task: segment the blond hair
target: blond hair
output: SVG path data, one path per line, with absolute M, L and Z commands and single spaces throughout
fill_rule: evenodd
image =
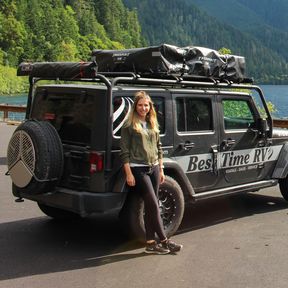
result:
M 125 126 L 130 126 L 138 132 L 139 132 L 143 129 L 139 118 L 136 109 L 138 102 L 142 99 L 147 99 L 149 102 L 149 107 L 150 107 L 149 111 L 146 116 L 146 120 L 150 125 L 153 130 L 158 133 L 159 133 L 159 126 L 157 118 L 157 115 L 154 106 L 154 104 L 149 94 L 144 91 L 139 91 L 135 93 L 134 103 L 133 103 L 131 111 L 129 113 Z

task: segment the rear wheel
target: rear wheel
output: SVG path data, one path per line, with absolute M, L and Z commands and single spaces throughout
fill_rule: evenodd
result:
M 165 182 L 160 186 L 159 191 L 159 204 L 160 212 L 165 232 L 168 238 L 176 232 L 180 225 L 183 217 L 184 211 L 184 199 L 182 190 L 178 183 L 172 178 L 168 176 L 166 176 Z M 123 227 L 128 234 L 134 238 L 141 241 L 145 241 L 144 214 L 145 212 L 143 200 L 135 193 L 132 190 L 129 194 L 124 207 L 120 215 L 120 219 Z

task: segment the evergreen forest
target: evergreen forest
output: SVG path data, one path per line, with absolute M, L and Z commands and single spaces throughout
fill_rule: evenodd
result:
M 285 0 L 275 0 L 279 5 L 272 11 L 270 7 L 272 1 L 264 0 L 221 0 L 217 1 L 207 0 L 98 0 L 0 0 L 0 93 L 5 94 L 23 91 L 26 81 L 15 77 L 17 65 L 23 61 L 82 61 L 90 60 L 91 50 L 96 49 L 119 49 L 157 45 L 164 43 L 180 46 L 194 45 L 207 47 L 218 50 L 224 48 L 231 50 L 233 54 L 246 56 L 248 76 L 253 77 L 259 83 L 288 84 L 288 57 L 286 52 L 288 48 L 287 17 L 288 8 Z M 267 10 L 271 12 L 267 18 Z
M 1 0 L 0 7 L 0 92 L 7 94 L 23 90 L 22 84 L 25 82 L 15 77 L 9 81 L 12 76 L 13 68 L 23 61 L 71 61 L 90 60 L 92 49 L 119 49 L 144 46 L 144 41 L 141 35 L 141 30 L 136 11 L 126 8 L 121 0 L 12 0 Z
M 287 0 L 194 0 L 144 0 L 140 1 L 136 0 L 122 0 L 131 9 L 137 9 L 143 35 L 149 44 L 156 44 L 164 42 L 169 43 L 178 43 L 174 45 L 183 46 L 191 45 L 208 47 L 217 50 L 225 47 L 232 51 L 232 54 L 245 56 L 247 65 L 247 76 L 255 79 L 256 83 L 260 83 L 281 84 L 288 83 L 288 27 L 287 23 L 288 8 L 288 4 Z

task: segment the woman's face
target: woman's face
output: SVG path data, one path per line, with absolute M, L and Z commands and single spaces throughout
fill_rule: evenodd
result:
M 143 98 L 139 100 L 136 106 L 136 111 L 138 115 L 141 120 L 145 120 L 147 114 L 149 113 L 150 109 L 150 104 L 148 99 Z

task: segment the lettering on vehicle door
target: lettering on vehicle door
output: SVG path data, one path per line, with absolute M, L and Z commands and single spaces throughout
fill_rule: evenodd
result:
M 225 173 L 230 173 L 252 169 L 256 169 L 260 166 L 258 164 L 277 160 L 280 152 L 282 148 L 282 145 L 278 145 L 274 146 L 264 147 L 258 148 L 248 149 L 219 152 L 218 157 L 219 161 L 217 161 L 218 169 L 227 169 Z M 197 154 L 185 156 L 172 157 L 177 161 L 181 168 L 188 173 L 192 173 L 205 171 L 209 171 L 213 170 L 213 156 L 211 152 L 206 154 Z

